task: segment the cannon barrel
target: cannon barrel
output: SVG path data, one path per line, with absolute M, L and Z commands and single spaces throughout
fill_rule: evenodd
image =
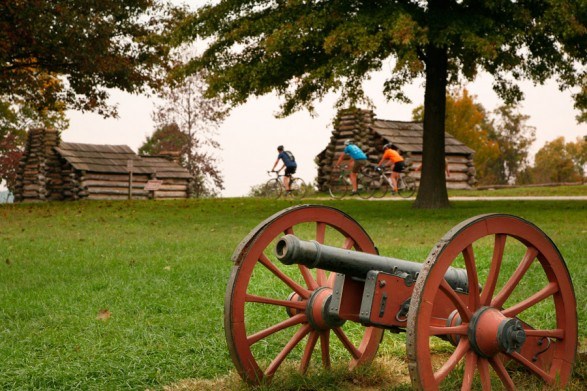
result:
M 364 279 L 369 271 L 374 270 L 404 277 L 409 282 L 413 282 L 422 268 L 421 263 L 404 260 L 323 245 L 315 241 L 303 241 L 294 235 L 288 234 L 281 238 L 276 245 L 276 255 L 279 261 L 287 265 L 295 264 L 301 264 L 311 268 L 317 268 Z M 455 291 L 468 292 L 468 280 L 466 270 L 449 267 L 444 278 Z

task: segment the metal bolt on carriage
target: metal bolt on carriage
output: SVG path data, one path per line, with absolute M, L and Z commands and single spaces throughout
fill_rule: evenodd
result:
M 434 246 L 423 264 L 379 255 L 375 245 L 367 233 L 353 218 L 334 208 L 315 205 L 302 205 L 283 210 L 263 221 L 244 238 L 233 254 L 234 266 L 228 283 L 225 300 L 225 332 L 231 357 L 241 377 L 249 383 L 256 384 L 274 376 L 277 371 L 295 368 L 304 373 L 313 366 L 329 368 L 336 363 L 347 365 L 351 369 L 374 360 L 385 329 L 396 333 L 405 331 L 408 367 L 413 387 L 424 390 L 444 389 L 447 379 L 456 379 L 461 389 L 498 387 L 513 390 L 518 380 L 534 375 L 547 385 L 564 387 L 570 379 L 578 339 L 576 302 L 571 278 L 561 254 L 547 235 L 530 222 L 512 215 L 490 214 L 473 217 L 455 226 Z

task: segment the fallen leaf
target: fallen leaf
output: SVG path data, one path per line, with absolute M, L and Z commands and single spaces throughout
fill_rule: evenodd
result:
M 96 318 L 98 320 L 106 321 L 107 320 L 111 317 L 111 312 L 107 309 L 100 309 Z

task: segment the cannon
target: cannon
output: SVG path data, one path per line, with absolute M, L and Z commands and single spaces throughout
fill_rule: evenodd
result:
M 224 327 L 231 358 L 240 376 L 248 383 L 257 384 L 274 376 L 278 371 L 296 369 L 305 374 L 313 366 L 328 368 L 335 364 L 352 368 L 369 363 L 375 358 L 385 330 L 395 333 L 405 332 L 408 368 L 414 389 L 426 390 L 459 387 L 464 390 L 475 388 L 491 389 L 492 384 L 507 389 L 516 389 L 516 382 L 531 375 L 550 386 L 564 387 L 570 380 L 577 347 L 578 325 L 575 295 L 568 269 L 558 249 L 546 234 L 533 224 L 519 217 L 503 214 L 490 214 L 473 217 L 455 226 L 434 246 L 423 263 L 382 256 L 365 230 L 352 218 L 340 210 L 320 205 L 299 205 L 279 212 L 260 223 L 238 245 L 232 257 L 234 263 L 225 296 Z

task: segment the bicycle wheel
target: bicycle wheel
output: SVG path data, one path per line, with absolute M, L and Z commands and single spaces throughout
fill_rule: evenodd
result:
M 374 171 L 367 168 L 363 170 L 361 174 L 359 174 L 358 179 L 358 193 L 360 197 L 364 199 L 368 199 L 372 197 L 376 189 L 375 186 L 376 182 L 375 173 Z
M 282 192 L 282 187 L 280 181 L 277 179 L 271 179 L 265 184 L 263 193 L 265 197 L 269 198 L 273 198 L 276 199 L 280 197 Z
M 329 182 L 328 186 L 328 190 L 331 197 L 336 199 L 340 199 L 344 197 L 347 193 L 349 189 L 349 185 L 344 176 L 341 176 L 340 173 L 333 173 Z
M 404 198 L 408 198 L 410 197 L 415 193 L 416 189 L 416 182 L 414 178 L 407 176 L 401 176 L 398 182 L 398 192 L 400 196 Z
M 307 189 L 304 180 L 300 178 L 295 177 L 297 178 L 291 178 L 290 186 L 290 190 L 291 190 L 289 194 L 293 197 L 297 199 L 300 199 L 304 197 Z
M 383 174 L 377 174 L 372 180 L 373 194 L 371 195 L 375 198 L 381 198 L 385 196 L 390 190 L 390 186 L 388 181 Z

